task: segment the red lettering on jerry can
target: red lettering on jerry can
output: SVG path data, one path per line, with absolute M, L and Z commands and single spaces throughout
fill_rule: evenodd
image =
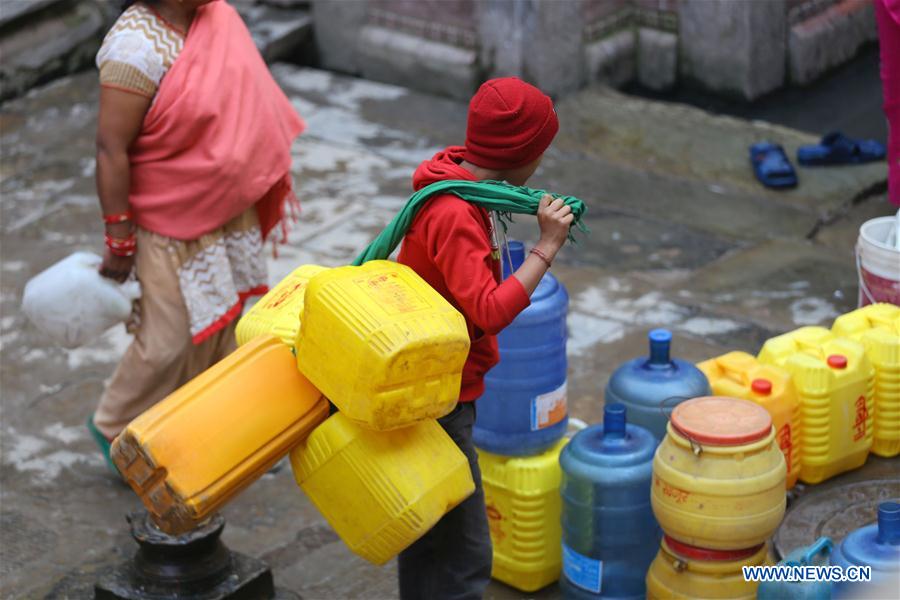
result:
M 791 474 L 792 452 L 791 427 L 789 423 L 786 423 L 779 431 L 777 436 L 779 448 L 781 449 L 785 457 L 787 465 L 787 473 Z
M 868 413 L 866 405 L 866 400 L 865 396 L 860 396 L 856 402 L 856 417 L 854 425 L 854 442 L 862 440 L 866 434 L 866 424 L 868 417 Z

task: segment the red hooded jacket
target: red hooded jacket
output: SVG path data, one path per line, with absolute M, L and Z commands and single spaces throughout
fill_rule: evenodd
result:
M 404 239 L 397 261 L 409 266 L 465 316 L 472 347 L 463 370 L 460 397 L 461 403 L 476 400 L 484 391 L 483 377 L 499 360 L 496 334 L 510 324 L 518 314 L 530 304 L 530 299 L 521 283 L 512 275 L 500 284 L 500 264 L 494 253 L 491 240 L 491 222 L 488 212 L 453 195 L 443 194 L 431 198 L 416 216 Z M 447 148 L 419 166 L 412 178 L 415 191 L 437 181 L 453 179 L 476 180 L 472 173 L 460 166 L 465 147 L 459 146 Z

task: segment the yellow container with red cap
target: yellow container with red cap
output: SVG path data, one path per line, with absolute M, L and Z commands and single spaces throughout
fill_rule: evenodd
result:
M 761 364 L 753 355 L 736 351 L 697 364 L 709 381 L 713 394 L 739 398 L 755 402 L 767 410 L 771 417 L 776 433 L 776 442 L 784 455 L 787 468 L 786 485 L 788 490 L 796 484 L 800 469 L 800 449 L 801 445 L 800 408 L 790 374 L 778 366 Z
M 759 355 L 759 362 L 781 366 L 791 373 L 800 404 L 802 435 L 800 481 L 811 484 L 818 483 L 846 471 L 861 467 L 865 462 L 873 442 L 874 384 L 874 371 L 862 344 L 853 340 L 836 336 L 830 331 L 821 327 L 803 327 L 792 332 L 772 338 L 765 343 Z
M 871 452 L 885 458 L 900 455 L 900 307 L 885 303 L 869 305 L 841 316 L 833 323 L 832 332 L 836 335 L 852 339 L 862 344 L 875 372 L 874 401 L 874 432 Z
M 714 551 L 686 545 L 666 536 L 662 541 L 660 550 L 650 567 L 646 578 L 647 596 L 648 600 L 695 600 L 699 598 L 708 599 L 755 600 L 759 583 L 744 580 L 742 566 L 774 565 L 770 552 L 765 544 L 738 551 Z
M 665 534 L 685 544 L 715 550 L 739 550 L 762 544 L 770 537 L 782 520 L 786 505 L 785 489 L 786 467 L 784 458 L 775 441 L 775 432 L 769 413 L 756 403 L 736 398 L 710 396 L 684 401 L 674 409 L 667 427 L 667 434 L 654 455 L 651 507 Z

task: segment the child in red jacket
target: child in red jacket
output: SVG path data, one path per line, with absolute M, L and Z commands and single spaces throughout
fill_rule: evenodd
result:
M 485 373 L 500 360 L 495 336 L 530 304 L 530 296 L 565 241 L 574 218 L 568 205 L 547 195 L 541 200 L 537 216 L 541 238 L 521 267 L 501 283 L 499 250 L 493 217 L 485 210 L 450 194 L 434 196 L 418 213 L 404 240 L 397 260 L 413 269 L 465 316 L 472 347 L 463 370 L 459 405 L 439 422 L 467 456 L 477 488 L 474 494 L 442 518 L 428 533 L 398 556 L 400 596 L 403 600 L 480 599 L 490 579 L 492 554 L 479 466 L 472 438 L 476 399 L 483 394 Z M 536 88 L 516 78 L 500 78 L 484 83 L 470 102 L 465 146 L 450 147 L 420 165 L 412 179 L 416 190 L 440 180 L 504 180 L 513 185 L 526 185 L 559 128 L 552 100 Z

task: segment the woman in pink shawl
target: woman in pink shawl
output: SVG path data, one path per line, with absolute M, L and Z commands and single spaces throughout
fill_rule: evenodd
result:
M 881 76 L 883 87 L 884 111 L 888 121 L 889 130 L 888 139 L 888 194 L 890 202 L 900 207 L 900 0 L 875 0 L 875 7 L 879 34 L 881 61 Z
M 247 297 L 266 292 L 267 272 L 262 248 L 268 235 L 285 217 L 285 211 L 295 204 L 290 173 L 292 142 L 305 126 L 271 76 L 238 13 L 223 0 L 125 0 L 124 11 L 105 38 L 97 57 L 101 84 L 97 139 L 97 189 L 106 228 L 106 253 L 100 273 L 120 281 L 134 274 L 142 285 L 142 296 L 132 321 L 134 337 L 87 425 L 108 459 L 109 443 L 132 419 L 235 349 L 234 327 Z

